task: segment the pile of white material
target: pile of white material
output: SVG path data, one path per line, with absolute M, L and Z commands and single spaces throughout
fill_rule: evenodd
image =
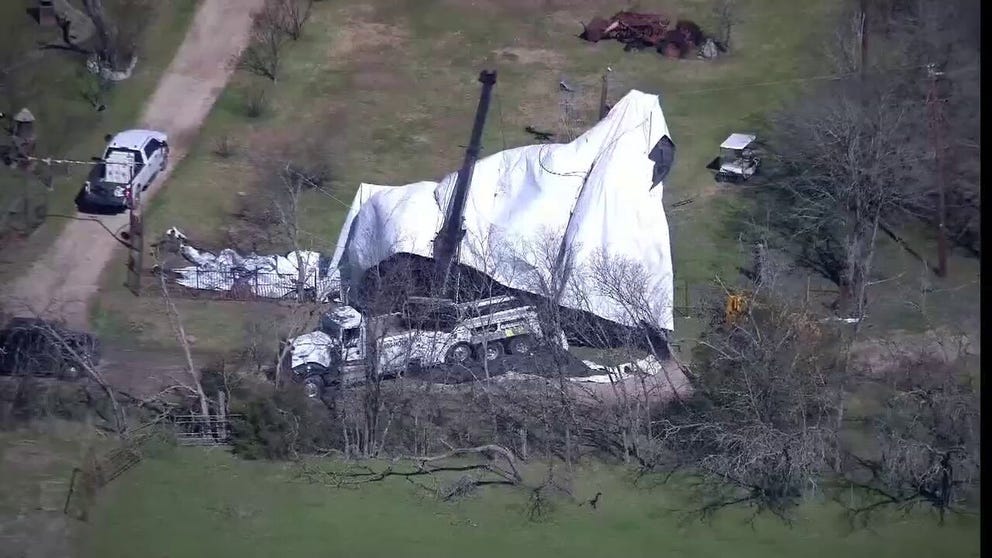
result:
M 630 378 L 636 378 L 642 375 L 655 376 L 663 371 L 663 365 L 654 355 L 648 355 L 647 357 L 631 362 L 615 366 L 605 366 L 585 359 L 583 363 L 591 369 L 603 373 L 579 377 L 568 378 L 573 382 L 603 383 L 607 384 L 621 382 Z
M 187 243 L 187 237 L 173 226 L 165 234 L 179 241 L 181 254 L 194 265 L 168 270 L 176 276 L 175 283 L 191 288 L 216 291 L 227 291 L 238 285 L 249 289 L 253 295 L 265 298 L 282 298 L 295 296 L 301 276 L 306 288 L 313 291 L 318 300 L 325 300 L 331 292 L 337 292 L 339 285 L 337 275 L 325 276 L 320 273 L 320 254 L 312 251 L 293 251 L 284 256 L 251 254 L 243 256 L 231 249 L 224 249 L 218 254 L 198 250 Z
M 602 121 L 569 144 L 543 144 L 507 150 L 482 159 L 475 166 L 467 198 L 464 216 L 465 237 L 459 252 L 459 262 L 479 270 L 506 286 L 540 295 L 552 271 L 546 262 L 571 261 L 562 275 L 568 282 L 561 304 L 630 326 L 641 320 L 666 330 L 673 330 L 673 285 L 669 233 L 662 200 L 662 185 L 653 181 L 655 163 L 648 155 L 669 131 L 657 96 L 631 90 Z M 441 226 L 458 177 L 454 172 L 438 182 L 425 181 L 398 187 L 361 184 L 339 237 L 331 268 L 339 267 L 343 283 L 355 282 L 366 270 L 395 254 L 406 253 L 432 258 L 433 242 Z M 602 253 L 616 263 L 612 269 L 637 270 L 637 281 L 625 281 L 644 302 L 635 314 L 603 285 L 597 285 Z
M 648 355 L 647 357 L 615 366 L 605 366 L 589 360 L 583 360 L 584 364 L 592 370 L 602 373 L 582 376 L 567 377 L 568 381 L 576 383 L 611 384 L 620 383 L 632 378 L 637 379 L 643 377 L 653 377 L 663 372 L 663 365 L 654 355 Z M 526 381 L 546 379 L 539 375 L 513 370 L 492 378 L 496 382 L 519 381 Z

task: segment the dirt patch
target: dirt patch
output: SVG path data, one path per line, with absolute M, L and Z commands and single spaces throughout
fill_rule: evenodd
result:
M 505 118 L 507 125 L 521 128 L 532 125 L 538 129 L 552 131 L 555 135 L 552 141 L 563 144 L 573 138 L 567 137 L 566 122 L 573 136 L 579 135 L 589 129 L 596 121 L 599 98 L 597 91 L 601 78 L 594 74 L 570 77 L 567 84 L 578 92 L 570 94 L 562 91 L 555 74 L 547 74 L 528 81 L 516 111 L 508 111 Z M 567 118 L 565 112 L 566 98 L 569 112 Z M 521 116 L 519 120 L 512 117 L 513 112 Z
M 406 79 L 397 69 L 395 63 L 386 60 L 384 55 L 378 56 L 362 56 L 359 61 L 360 65 L 352 80 L 353 85 L 357 90 L 373 91 L 378 92 L 401 89 L 410 85 L 410 80 Z
M 351 63 L 355 54 L 364 51 L 373 51 L 384 48 L 400 48 L 409 38 L 409 32 L 401 27 L 388 24 L 365 21 L 358 19 L 349 19 L 338 24 L 335 30 L 335 37 L 329 50 L 327 56 L 332 62 Z
M 539 14 L 543 16 L 549 13 L 564 10 L 570 10 L 573 15 L 573 23 L 576 19 L 574 14 L 578 12 L 584 14 L 592 7 L 597 6 L 601 8 L 602 2 L 595 2 L 591 0 L 445 0 L 445 4 L 457 9 L 475 14 L 513 16 L 519 17 L 520 14 Z
M 566 62 L 565 57 L 559 53 L 548 49 L 515 47 L 511 47 L 496 51 L 500 59 L 525 65 L 543 65 L 549 68 L 554 69 L 563 67 Z
M 31 439 L 11 441 L 3 452 L 4 467 L 35 472 L 46 469 L 59 461 L 59 457 Z
M 855 366 L 864 370 L 871 374 L 882 374 L 891 372 L 906 362 L 923 358 L 935 358 L 943 362 L 951 363 L 970 356 L 980 356 L 980 346 L 966 334 L 952 332 L 943 328 L 920 334 L 912 334 L 904 332 L 892 332 L 887 339 L 868 339 L 856 343 L 852 348 L 854 353 L 853 362 Z

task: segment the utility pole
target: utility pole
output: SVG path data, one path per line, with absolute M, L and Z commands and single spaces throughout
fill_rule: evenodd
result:
M 140 193 L 140 187 L 130 189 L 127 196 L 127 202 L 129 218 L 128 239 L 128 254 L 126 287 L 136 296 L 141 296 L 141 283 L 143 264 L 144 237 Z
M 860 79 L 864 81 L 867 63 L 869 25 L 867 7 L 867 0 L 860 0 L 860 44 L 859 53 L 860 57 L 859 68 Z
M 474 121 L 470 139 L 462 166 L 458 173 L 451 200 L 441 229 L 434 241 L 434 257 L 442 294 L 447 290 L 450 270 L 456 260 L 459 246 L 464 235 L 463 222 L 464 208 L 475 164 L 481 149 L 481 139 L 497 74 L 495 70 L 482 70 L 478 79 L 483 85 Z
M 944 129 L 943 101 L 940 97 L 938 90 L 938 82 L 943 73 L 936 64 L 930 63 L 927 67 L 929 85 L 926 101 L 931 148 L 934 153 L 935 174 L 938 199 L 937 215 L 938 227 L 938 263 L 936 272 L 939 277 L 945 277 L 947 272 L 947 262 L 948 242 L 946 230 L 946 198 L 945 194 L 946 180 L 946 163 L 943 142 Z
M 10 136 L 14 151 L 8 156 L 8 164 L 12 168 L 22 171 L 27 179 L 36 169 L 34 158 L 37 140 L 35 116 L 27 108 L 23 108 L 13 117 Z M 32 201 L 32 186 L 29 180 L 25 180 L 21 206 L 20 210 L 23 220 L 23 234 L 29 233 L 37 224 L 32 217 L 33 212 Z
M 607 67 L 602 76 L 601 94 L 598 119 L 601 120 L 606 116 L 609 110 L 608 107 L 608 81 L 609 73 L 613 71 L 611 67 Z

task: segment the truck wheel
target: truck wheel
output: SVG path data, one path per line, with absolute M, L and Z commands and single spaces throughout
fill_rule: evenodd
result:
M 468 361 L 472 355 L 472 348 L 466 343 L 458 343 L 450 348 L 445 359 L 449 363 L 462 364 Z
M 478 355 L 488 362 L 492 362 L 499 359 L 503 353 L 502 347 L 499 342 L 493 341 L 484 346 L 480 345 L 478 347 Z
M 514 337 L 508 341 L 508 349 L 511 354 L 522 355 L 527 355 L 531 353 L 533 349 L 533 344 L 529 336 L 525 335 Z
M 304 394 L 309 398 L 314 399 L 320 398 L 324 388 L 324 381 L 320 376 L 312 375 L 306 378 L 303 383 Z

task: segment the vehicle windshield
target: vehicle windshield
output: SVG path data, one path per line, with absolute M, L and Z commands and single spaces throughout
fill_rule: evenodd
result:
M 357 347 L 359 342 L 360 332 L 359 328 L 352 328 L 350 329 L 346 329 L 342 331 L 342 343 L 344 347 Z

